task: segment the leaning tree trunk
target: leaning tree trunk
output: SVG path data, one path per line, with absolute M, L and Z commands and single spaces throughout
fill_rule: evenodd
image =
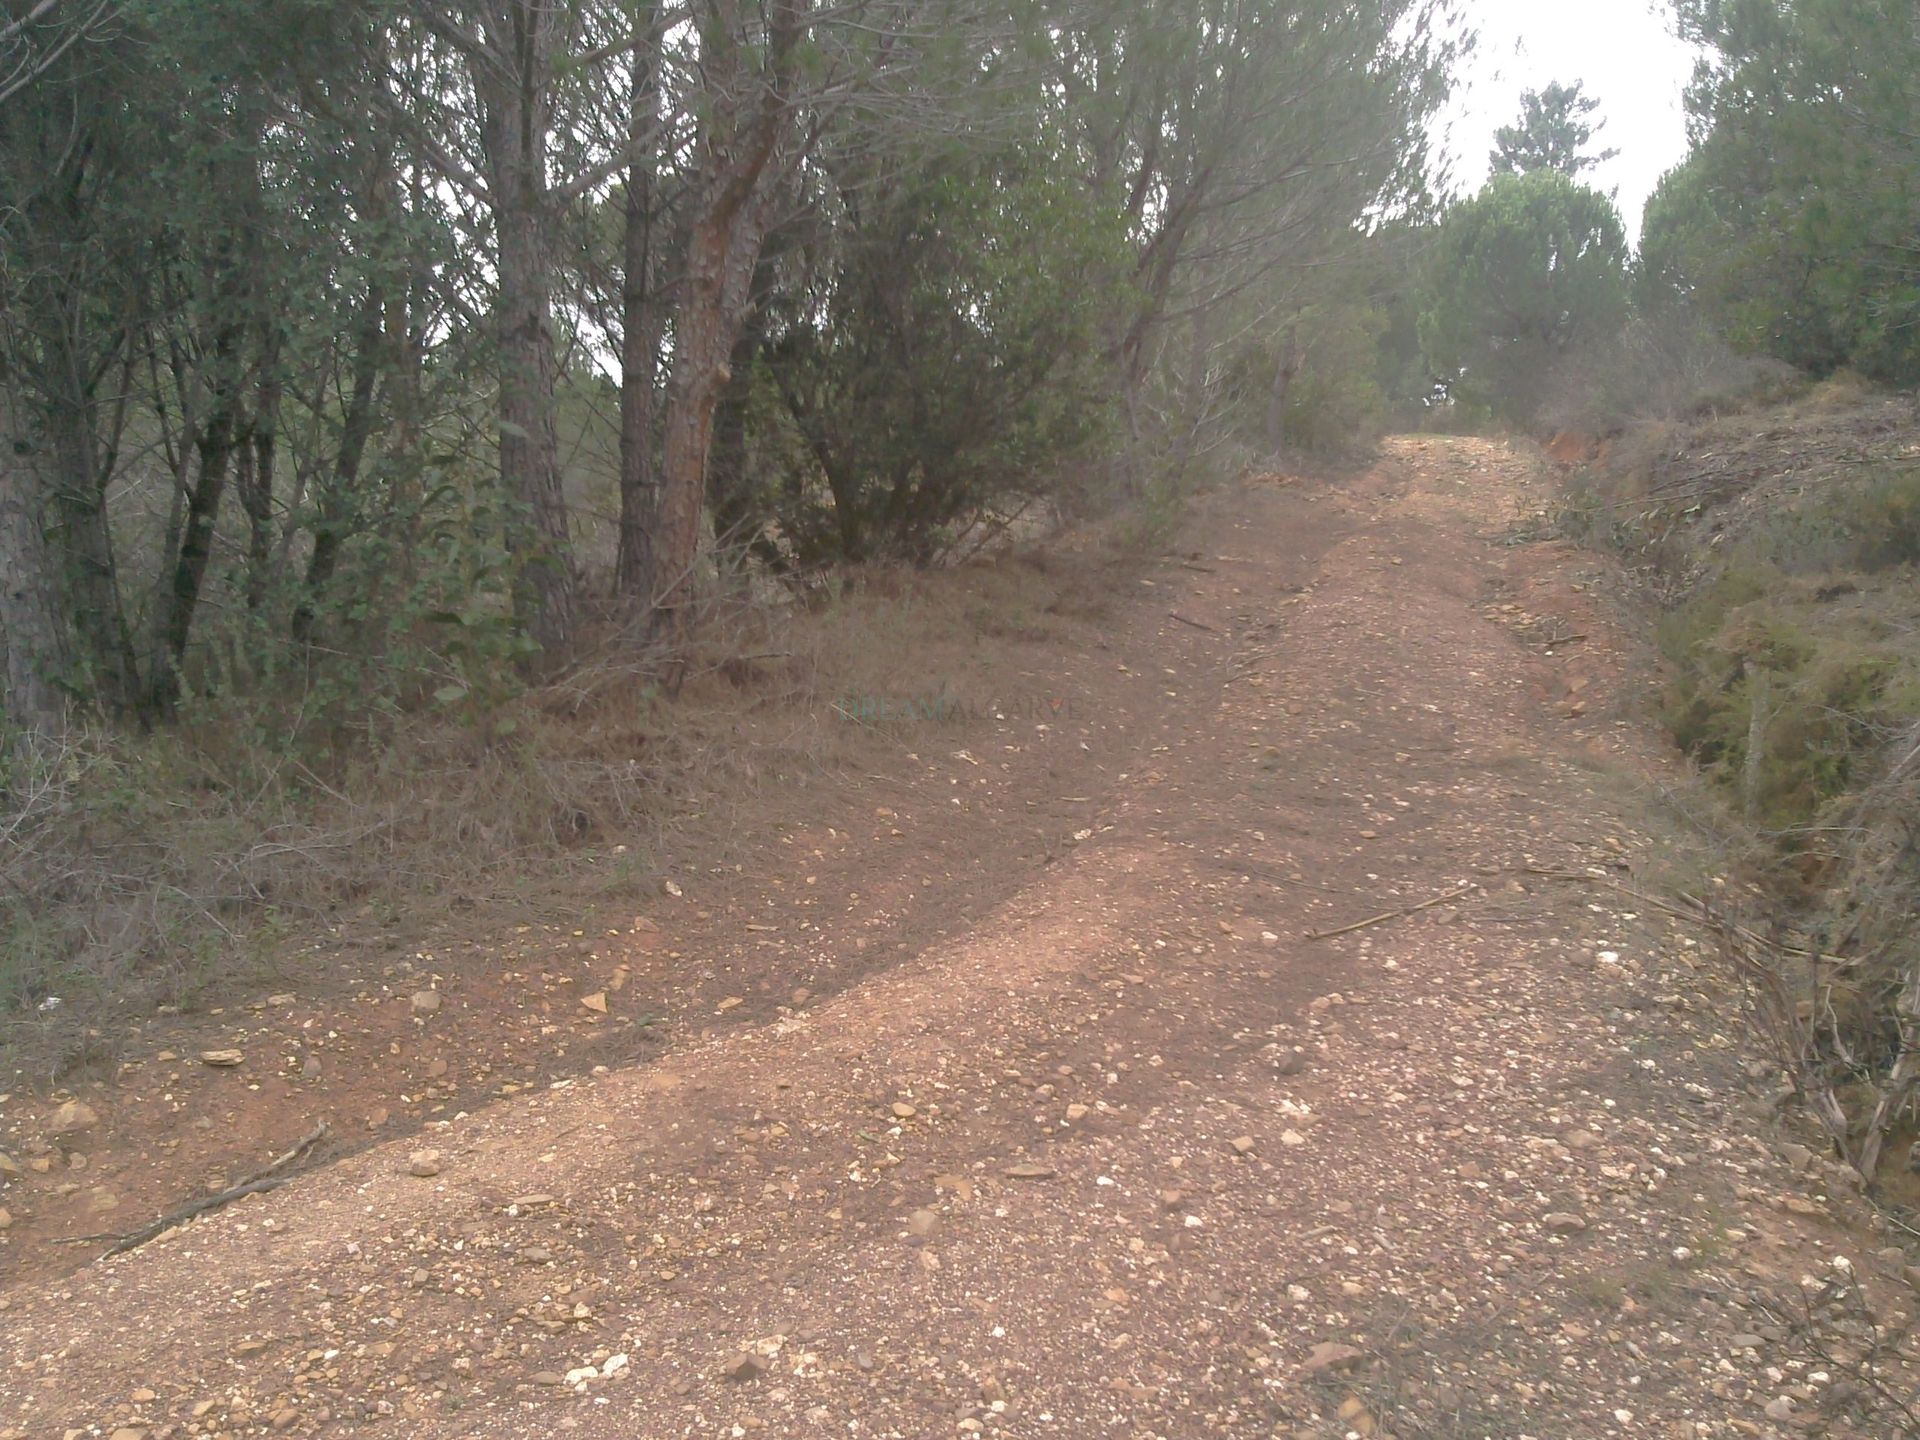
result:
M 180 667 L 187 650 L 213 555 L 220 509 L 235 467 L 237 450 L 251 445 L 244 392 L 250 379 L 266 372 L 253 368 L 269 359 L 264 353 L 250 356 L 250 344 L 265 336 L 273 324 L 264 236 L 265 219 L 261 149 L 266 125 L 263 110 L 250 107 L 240 114 L 242 144 L 222 155 L 216 186 L 232 212 L 209 257 L 208 283 L 210 351 L 206 364 L 207 406 L 191 437 L 195 454 L 195 477 L 187 496 L 179 549 L 159 605 L 158 644 L 148 679 L 149 703 L 155 713 L 168 714 L 180 696 Z M 173 355 L 178 366 L 185 346 L 176 339 Z
M 274 545 L 273 511 L 277 453 L 277 431 L 280 390 L 278 371 L 278 337 L 267 341 L 255 409 L 249 423 L 239 470 L 239 498 L 249 526 L 245 598 L 248 609 L 255 612 L 262 610 L 270 588 Z
M 723 45 L 709 71 L 713 105 L 699 143 L 702 171 L 675 312 L 675 349 L 669 386 L 652 570 L 645 590 L 654 602 L 654 629 L 672 634 L 684 627 L 689 617 L 716 407 L 730 378 L 729 360 L 751 297 L 755 266 L 770 225 L 775 197 L 770 171 L 789 128 L 796 49 L 811 14 L 810 0 L 776 0 L 770 7 L 764 67 L 751 79 Z
M 34 734 L 54 735 L 65 725 L 66 704 L 60 683 L 69 661 L 61 602 L 61 559 L 48 531 L 54 486 L 47 457 L 44 428 L 34 422 L 20 397 L 0 387 L 0 643 L 4 643 L 5 664 L 0 702 L 7 723 Z
M 655 607 L 655 628 L 672 632 L 685 626 L 693 592 L 716 409 L 731 379 L 730 362 L 750 299 L 757 255 L 766 233 L 771 201 L 765 194 L 749 193 L 737 205 L 711 204 L 692 227 L 675 321 L 675 347 L 666 418 L 661 480 L 654 536 L 654 572 L 647 590 Z
M 236 447 L 243 439 L 239 412 L 244 321 L 231 309 L 223 320 L 214 344 L 212 397 L 208 414 L 195 440 L 196 476 L 188 493 L 180 546 L 160 605 L 159 645 L 149 678 L 150 700 L 155 712 L 169 713 L 180 695 L 179 666 L 186 652 L 213 549 L 219 512 L 232 467 Z M 233 295 L 223 291 L 222 300 L 232 305 Z
M 1132 317 L 1110 358 L 1115 362 L 1130 447 L 1127 467 L 1130 487 L 1138 491 L 1146 481 L 1137 457 L 1143 456 L 1145 391 L 1158 333 L 1165 322 L 1173 286 L 1197 214 L 1198 192 L 1191 184 L 1167 207 L 1156 231 L 1135 260 L 1133 279 L 1138 293 Z
M 747 451 L 748 407 L 752 398 L 753 376 L 766 339 L 767 317 L 762 299 L 770 290 L 787 246 L 774 239 L 762 245 L 753 268 L 750 289 L 727 364 L 729 375 L 717 402 L 707 488 L 712 508 L 716 543 L 722 547 L 743 550 L 771 561 L 778 555 L 765 543 L 751 491 Z
M 660 627 L 675 630 L 685 625 L 698 555 L 702 513 L 715 410 L 729 377 L 727 362 L 736 337 L 739 316 L 728 314 L 729 272 L 744 268 L 732 255 L 730 227 L 705 216 L 690 235 L 682 301 L 676 312 L 676 338 L 662 461 L 662 479 L 653 537 L 653 569 L 647 589 Z
M 351 383 L 339 449 L 321 495 L 302 595 L 291 616 L 290 632 L 295 644 L 310 644 L 315 634 L 318 610 L 332 582 L 346 537 L 349 507 L 374 425 L 374 401 L 382 359 L 385 290 L 377 278 L 369 281 L 358 324 Z

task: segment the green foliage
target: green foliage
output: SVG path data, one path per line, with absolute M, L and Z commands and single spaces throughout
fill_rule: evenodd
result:
M 954 526 L 990 507 L 1056 487 L 1063 469 L 1094 453 L 1107 436 L 1112 401 L 1097 328 L 1126 262 L 1119 219 L 1080 187 L 1063 180 L 1045 152 L 1028 149 L 989 156 L 922 154 L 833 196 L 836 224 L 818 237 L 811 285 L 785 317 L 766 356 L 766 369 L 804 446 L 788 450 L 764 500 L 804 561 L 888 555 L 925 560 Z
M 1688 297 L 1731 340 L 1820 373 L 1848 364 L 1877 379 L 1907 384 L 1920 377 L 1920 112 L 1920 35 L 1909 0 L 1793 0 L 1777 5 L 1678 0 L 1686 34 L 1712 48 L 1688 95 L 1696 148 L 1684 166 L 1662 186 L 1646 219 L 1647 288 L 1657 297 Z
M 1770 512 L 1744 543 L 1747 550 L 1785 575 L 1798 577 L 1831 573 L 1873 574 L 1896 567 L 1920 564 L 1920 470 L 1889 467 L 1869 471 L 1862 479 L 1810 504 Z
M 1388 419 L 1388 400 L 1380 380 L 1382 341 L 1388 316 L 1376 305 L 1307 311 L 1300 322 L 1314 337 L 1305 348 L 1302 364 L 1287 393 L 1284 417 L 1284 433 L 1288 443 L 1316 453 L 1340 453 L 1362 447 L 1377 438 Z
M 1324 261 L 1303 276 L 1291 277 L 1285 321 L 1269 332 L 1255 331 L 1232 348 L 1224 372 L 1225 401 L 1235 434 L 1258 451 L 1350 454 L 1364 448 L 1389 426 L 1423 424 L 1433 384 L 1417 339 L 1419 293 L 1412 278 L 1433 235 L 1433 226 L 1404 219 L 1368 233 L 1354 231 L 1327 249 Z
M 619 507 L 634 551 L 650 484 L 612 484 L 623 460 L 661 481 L 665 435 L 715 431 L 711 463 L 675 494 L 708 493 L 717 532 L 749 537 L 757 559 L 937 555 L 975 519 L 1043 494 L 1132 493 L 1141 474 L 1116 444 L 1172 448 L 1215 408 L 1216 336 L 1245 330 L 1250 305 L 1278 326 L 1322 301 L 1296 282 L 1362 221 L 1419 191 L 1422 119 L 1440 102 L 1456 41 L 1441 1 L 1136 0 L 1110 6 L 932 4 L 798 10 L 791 90 L 775 109 L 768 161 L 752 160 L 753 104 L 717 88 L 774 60 L 766 18 L 702 0 L 649 39 L 635 28 L 659 8 L 502 2 L 493 15 L 406 0 L 120 0 L 39 10 L 23 35 L 46 68 L 0 108 L 0 400 L 55 436 L 66 472 L 37 486 L 29 508 L 77 510 L 40 527 L 72 548 L 32 584 L 58 683 L 48 687 L 97 715 L 161 722 L 181 702 L 301 691 L 304 729 L 364 698 L 381 715 L 452 701 L 484 709 L 522 655 L 499 597 L 565 592 L 613 550 L 602 517 Z M 1359 312 L 1319 321 L 1292 413 L 1297 429 L 1347 430 L 1375 407 L 1351 340 L 1375 322 Z M 697 362 L 679 353 L 694 214 L 709 186 L 735 237 L 702 241 L 754 284 L 727 302 Z M 647 386 L 652 428 L 633 437 L 599 369 L 614 352 Z M 737 161 L 754 205 L 721 204 L 720 170 Z M 653 60 L 658 94 L 637 102 L 629 63 Z M 625 154 L 650 102 L 660 143 Z M 629 319 L 659 337 L 649 352 L 616 343 Z M 527 51 L 511 62 L 492 53 L 519 25 Z M 1202 344 L 1194 365 L 1172 347 L 1189 323 Z M 730 114 L 741 144 L 701 139 Z M 691 552 L 679 564 L 697 588 L 707 570 Z
M 1696 153 L 1661 177 L 1646 203 L 1634 279 L 1634 295 L 1637 306 L 1646 314 L 1688 313 L 1694 306 L 1707 304 L 1710 298 L 1699 289 L 1713 273 L 1719 258 L 1737 243 L 1737 233 L 1716 207 L 1708 167 Z
M 1516 423 L 1526 423 L 1538 413 L 1557 365 L 1584 348 L 1606 342 L 1619 330 L 1627 311 L 1626 246 L 1620 221 L 1611 200 L 1551 169 L 1493 177 L 1478 195 L 1448 211 L 1426 265 L 1419 335 L 1428 360 L 1458 397 Z
M 1358 7 L 1319 0 L 1151 0 L 1098 7 L 1099 20 L 1065 46 L 1061 91 L 1076 100 L 1061 110 L 1071 148 L 1084 158 L 1087 181 L 1123 208 L 1133 250 L 1131 302 L 1106 321 L 1129 441 L 1165 444 L 1172 452 L 1212 448 L 1229 430 L 1269 451 L 1278 443 L 1272 425 L 1237 414 L 1259 389 L 1271 394 L 1308 338 L 1303 312 L 1327 301 L 1324 271 L 1345 266 L 1355 233 L 1386 218 L 1417 212 L 1425 201 L 1427 120 L 1447 92 L 1449 66 L 1463 44 L 1450 6 L 1413 0 Z M 1129 454 L 1120 458 L 1136 493 L 1147 471 Z M 1246 364 L 1249 338 L 1272 363 Z
M 1849 793 L 1868 777 L 1880 744 L 1897 728 L 1920 717 L 1920 674 L 1899 647 L 1831 633 L 1810 597 L 1791 591 L 1763 596 L 1723 612 L 1705 609 L 1688 618 L 1687 627 L 1710 632 L 1676 656 L 1681 670 L 1668 692 L 1667 719 L 1677 741 L 1742 801 L 1751 819 L 1782 832 L 1813 823 L 1825 804 Z
M 1362 295 L 1328 300 L 1306 307 L 1278 338 L 1246 342 L 1233 354 L 1226 380 L 1234 430 L 1252 446 L 1327 455 L 1354 452 L 1378 437 L 1391 412 L 1383 378 L 1383 339 L 1390 320 L 1385 306 Z M 1283 383 L 1277 417 L 1274 411 L 1277 383 Z
M 1519 123 L 1499 128 L 1490 161 L 1494 174 L 1524 174 L 1539 170 L 1551 170 L 1576 179 L 1586 170 L 1619 154 L 1613 149 L 1590 155 L 1582 153 L 1606 122 L 1589 120 L 1599 102 L 1583 94 L 1580 81 L 1570 85 L 1554 82 L 1539 91 L 1526 91 L 1522 97 L 1522 114 Z
M 1666 719 L 1677 740 L 1766 827 L 1788 834 L 1814 822 L 1828 804 L 1853 793 L 1870 777 L 1886 739 L 1920 719 L 1920 658 L 1909 641 L 1913 616 L 1904 610 L 1912 579 L 1905 578 L 1861 604 L 1855 598 L 1873 575 L 1895 571 L 1907 578 L 1920 560 L 1920 471 L 1903 468 L 1849 484 L 1767 518 L 1723 558 L 1712 580 L 1660 621 L 1658 640 L 1674 669 L 1665 698 Z
M 1376 318 L 1375 383 L 1385 403 L 1390 424 L 1412 429 L 1427 422 L 1435 396 L 1435 376 L 1420 342 L 1420 319 L 1425 298 L 1421 278 L 1428 253 L 1438 233 L 1437 222 L 1425 218 L 1390 226 L 1367 237 L 1364 248 L 1373 274 L 1367 289 L 1368 303 Z

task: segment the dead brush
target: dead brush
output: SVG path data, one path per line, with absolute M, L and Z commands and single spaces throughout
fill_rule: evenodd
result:
M 576 901 L 597 875 L 626 878 L 654 861 L 671 818 L 732 787 L 742 755 L 710 721 L 687 722 L 694 707 L 674 709 L 662 693 L 654 656 L 608 659 L 586 685 L 578 674 L 486 707 L 430 708 L 389 717 L 376 733 L 300 735 L 261 722 L 240 698 L 150 737 L 75 730 L 56 746 L 14 744 L 0 785 L 0 1007 L 0 1040 L 44 1083 L 58 1078 L 76 1034 L 159 1004 L 191 1006 L 202 992 L 273 963 L 284 935 L 323 926 L 393 925 L 419 932 L 451 913 L 563 889 Z
M 1899 1376 L 1898 1336 L 1880 1323 L 1850 1272 L 1835 1270 L 1805 1284 L 1798 1292 L 1754 1293 L 1748 1298 L 1752 1311 L 1783 1331 L 1788 1355 L 1805 1367 L 1825 1372 L 1830 1378 L 1814 1402 L 1829 1423 L 1838 1420 L 1861 1427 L 1856 1433 L 1886 1436 L 1890 1440 L 1920 1440 L 1920 1405 Z
M 512 873 L 532 873 L 611 835 L 642 843 L 693 767 L 670 755 L 595 745 L 546 722 L 530 704 L 515 743 L 488 742 L 452 717 L 421 717 L 403 724 L 381 750 L 323 770 L 295 752 L 275 757 L 277 777 L 268 784 L 240 784 L 207 770 L 193 744 L 167 735 L 139 741 L 96 732 L 73 733 L 55 749 L 15 754 L 0 835 L 0 887 L 13 897 L 0 924 L 0 1033 L 10 1045 L 57 1036 L 72 1022 L 91 1023 L 126 1007 L 187 1003 L 288 927 L 334 918 L 357 906 L 430 915 L 438 905 L 473 903 Z
M 1920 420 L 1911 396 L 1882 393 L 1842 375 L 1773 403 L 1685 418 L 1670 415 L 1629 427 L 1595 466 L 1569 483 L 1568 526 L 1649 568 L 1662 611 L 1652 630 L 1670 666 L 1661 708 L 1666 727 L 1728 801 L 1711 822 L 1744 881 L 1740 912 L 1720 902 L 1705 917 L 1748 986 L 1757 1031 L 1849 1166 L 1887 1191 L 1886 1153 L 1901 1146 L 1920 1112 L 1920 759 L 1920 677 L 1911 640 L 1920 612 L 1920 476 L 1911 463 Z
M 1720 926 L 1725 952 L 1748 981 L 1759 1031 L 1843 1159 L 1870 1185 L 1878 1179 L 1891 1139 L 1920 1113 L 1920 821 L 1920 722 L 1909 729 L 1880 779 L 1849 800 L 1823 829 L 1830 860 L 1817 929 L 1799 944 L 1739 926 Z

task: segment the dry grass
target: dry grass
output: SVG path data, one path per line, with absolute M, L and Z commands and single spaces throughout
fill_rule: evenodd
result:
M 633 645 L 607 624 L 568 673 L 487 708 L 405 714 L 378 734 L 315 740 L 263 722 L 262 701 L 207 706 L 180 727 L 148 738 L 80 731 L 59 746 L 15 747 L 0 779 L 0 1036 L 28 1079 L 50 1084 L 98 1057 L 116 1018 L 166 1004 L 189 1009 L 238 978 L 278 971 L 297 938 L 323 927 L 412 936 L 451 922 L 478 929 L 592 903 L 728 847 L 751 828 L 761 799 L 796 780 L 856 770 L 880 733 L 901 744 L 950 718 L 942 705 L 984 701 L 1023 648 L 1099 622 L 1129 566 L 1116 532 L 1093 529 L 939 572 L 870 569 L 836 576 L 800 595 L 737 571 L 714 581 L 704 619 L 676 652 Z
M 1709 565 L 1727 542 L 1819 502 L 1834 486 L 1846 486 L 1876 470 L 1910 467 L 1920 453 L 1920 407 L 1912 396 L 1860 390 L 1858 381 L 1842 375 L 1779 403 L 1755 403 L 1725 411 L 1688 417 L 1661 413 L 1636 417 L 1611 431 L 1596 462 L 1571 476 L 1569 501 L 1575 526 L 1672 568 Z M 1692 584 L 1701 572 L 1697 569 L 1680 577 Z

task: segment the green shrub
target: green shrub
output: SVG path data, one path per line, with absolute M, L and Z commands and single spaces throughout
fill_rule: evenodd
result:
M 1920 563 L 1920 469 L 1889 468 L 1817 491 L 1800 505 L 1770 513 L 1753 525 L 1687 600 L 1661 617 L 1655 635 L 1673 668 L 1664 699 L 1664 719 L 1678 743 L 1740 801 L 1750 820 L 1788 835 L 1814 823 L 1825 808 L 1864 785 L 1885 738 L 1920 717 L 1920 651 L 1911 642 L 1913 609 L 1920 606 L 1920 578 L 1893 573 Z
M 1659 625 L 1658 640 L 1674 669 L 1664 697 L 1664 719 L 1677 742 L 1740 801 L 1751 820 L 1771 829 L 1788 833 L 1814 823 L 1824 808 L 1864 784 L 1887 736 L 1920 717 L 1920 657 L 1897 626 L 1857 607 L 1835 608 L 1830 587 L 1749 562 L 1731 567 L 1690 602 L 1669 613 Z
M 1920 565 L 1920 467 L 1888 474 L 1872 482 L 1859 500 L 1861 544 L 1857 562 L 1860 569 L 1873 573 L 1899 565 Z
M 1902 467 L 1873 470 L 1859 480 L 1816 493 L 1798 505 L 1767 514 L 1743 546 L 1743 552 L 1765 562 L 1788 576 L 1855 573 L 1874 574 L 1899 566 L 1920 564 L 1920 469 Z

